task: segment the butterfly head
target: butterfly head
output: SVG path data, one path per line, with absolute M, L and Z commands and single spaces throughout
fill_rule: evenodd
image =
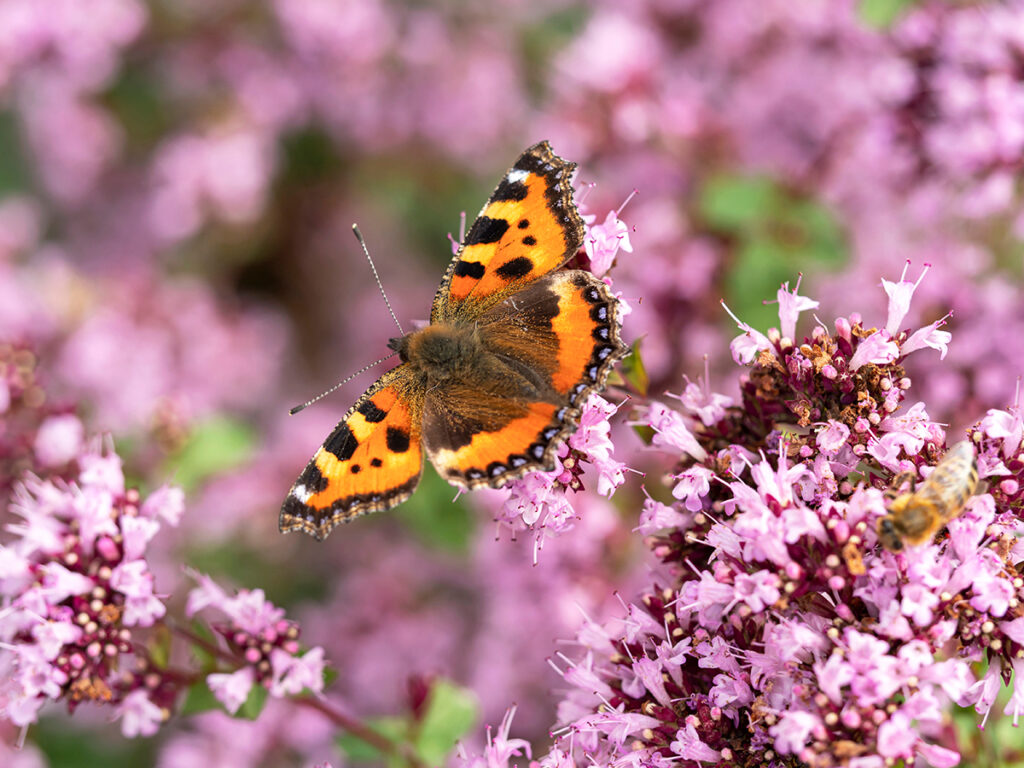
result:
M 387 345 L 399 353 L 401 360 L 419 370 L 431 382 L 445 381 L 461 374 L 476 364 L 482 354 L 480 336 L 475 324 L 460 325 L 441 323 L 428 326 L 399 338 L 392 338 Z

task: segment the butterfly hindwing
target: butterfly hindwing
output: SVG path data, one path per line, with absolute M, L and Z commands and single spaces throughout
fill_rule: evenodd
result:
M 499 486 L 529 470 L 553 468 L 557 446 L 575 430 L 582 405 L 590 393 L 602 389 L 613 364 L 628 352 L 620 339 L 616 300 L 603 282 L 586 271 L 568 270 L 549 274 L 496 304 L 480 317 L 477 324 L 489 362 L 490 375 L 427 395 L 424 405 L 423 428 L 425 447 L 432 462 L 447 481 L 469 487 L 485 485 Z
M 300 529 L 322 541 L 335 525 L 366 513 L 388 509 L 407 499 L 416 487 L 422 471 L 422 449 L 420 441 L 420 403 L 410 383 L 408 366 L 402 365 L 385 374 L 357 401 L 316 453 L 292 488 L 281 510 L 279 526 L 282 533 Z
M 434 301 L 430 320 L 435 323 L 482 311 L 500 295 L 512 291 L 556 269 L 575 254 L 583 242 L 583 224 L 572 198 L 572 176 L 576 165 L 556 156 L 547 142 L 540 142 L 525 151 L 503 178 L 466 234 L 462 246 L 446 272 Z
M 562 270 L 546 276 L 492 307 L 478 321 L 487 348 L 494 353 L 522 361 L 536 370 L 544 371 L 553 390 L 578 408 L 591 392 L 602 389 L 613 364 L 629 351 L 620 338 L 620 322 L 617 299 L 611 294 L 606 284 L 590 272 L 579 270 Z

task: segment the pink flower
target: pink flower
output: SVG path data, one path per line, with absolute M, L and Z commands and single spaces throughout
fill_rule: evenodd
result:
M 177 525 L 184 511 L 184 492 L 180 487 L 164 485 L 148 495 L 145 501 L 140 508 L 140 512 L 144 517 L 159 518 L 173 526 Z
M 255 681 L 255 673 L 252 667 L 244 667 L 231 674 L 219 673 L 207 674 L 206 681 L 209 689 L 224 706 L 230 714 L 235 714 L 240 706 L 245 702 Z
M 833 455 L 839 451 L 845 444 L 850 434 L 849 428 L 843 423 L 836 421 L 829 421 L 826 427 L 818 432 L 816 440 L 818 446 L 826 455 Z
M 36 435 L 34 450 L 37 459 L 44 467 L 53 468 L 65 465 L 78 455 L 83 445 L 84 437 L 84 429 L 80 420 L 72 414 L 48 417 L 40 426 Z
M 892 340 L 885 331 L 877 331 L 866 338 L 861 340 L 849 362 L 850 369 L 855 371 L 868 363 L 879 365 L 884 365 L 892 362 L 900 356 L 900 346 Z
M 323 691 L 324 656 L 323 649 L 317 646 L 300 657 L 279 649 L 271 651 L 272 678 L 269 687 L 271 695 L 279 697 L 300 694 L 305 688 L 317 693 Z
M 710 491 L 710 481 L 714 475 L 702 466 L 695 466 L 675 476 L 679 482 L 672 488 L 672 495 L 676 498 L 682 500 L 686 509 L 692 512 L 699 511 L 703 506 L 703 500 Z
M 506 712 L 496 732 L 492 733 L 490 725 L 487 729 L 487 742 L 481 755 L 470 758 L 466 754 L 460 743 L 458 755 L 464 768 L 509 768 L 510 760 L 515 757 L 531 757 L 531 747 L 529 742 L 523 739 L 510 739 L 509 735 L 512 721 L 515 715 L 516 707 L 512 706 Z
M 775 738 L 775 747 L 781 754 L 797 754 L 802 750 L 812 732 L 821 726 L 820 719 L 813 713 L 799 710 L 792 710 L 784 713 L 779 722 L 768 729 L 770 734 Z
M 878 751 L 884 757 L 912 759 L 914 748 L 919 739 L 911 724 L 910 718 L 901 711 L 897 711 L 878 727 Z
M 154 735 L 167 717 L 167 713 L 160 707 L 151 701 L 147 692 L 143 689 L 138 689 L 128 694 L 118 708 L 116 717 L 121 718 L 121 727 L 123 735 L 128 738 L 140 736 L 146 737 Z
M 901 346 L 901 352 L 904 356 L 927 346 L 940 352 L 940 359 L 945 359 L 948 349 L 948 345 L 952 338 L 952 333 L 939 330 L 947 321 L 943 318 L 913 333 Z
M 709 390 L 704 386 L 695 382 L 688 382 L 683 392 L 679 397 L 680 402 L 689 413 L 696 415 L 705 426 L 712 426 L 721 420 L 724 416 L 727 408 L 734 404 L 733 398 Z
M 655 446 L 677 449 L 686 453 L 698 460 L 704 460 L 707 456 L 706 452 L 686 425 L 681 415 L 677 412 L 656 401 L 652 401 L 648 407 L 642 423 L 649 425 L 656 433 L 652 441 Z
M 611 267 L 619 249 L 631 253 L 633 249 L 629 237 L 629 228 L 618 217 L 622 210 L 636 191 L 616 210 L 609 212 L 603 224 L 590 226 L 584 239 L 584 248 L 590 260 L 591 270 L 597 276 L 603 276 Z
M 736 363 L 746 365 L 751 364 L 760 351 L 774 351 L 774 345 L 766 336 L 740 320 L 730 311 L 723 301 L 722 305 L 744 333 L 734 339 L 730 346 L 733 358 Z
M 671 751 L 686 760 L 702 762 L 718 762 L 722 757 L 721 753 L 711 748 L 701 740 L 693 723 L 687 723 L 685 727 L 676 732 L 676 738 L 670 745 Z
M 900 329 L 901 324 L 908 311 L 913 294 L 927 273 L 931 265 L 926 264 L 917 281 L 913 283 L 903 280 L 910 264 L 909 259 L 905 265 L 899 282 L 895 283 L 882 279 L 882 285 L 889 298 L 888 316 L 885 329 L 890 338 L 896 336 Z
M 801 312 L 819 307 L 819 302 L 797 294 L 800 282 L 799 279 L 796 286 L 791 293 L 786 282 L 777 292 L 777 300 L 779 304 L 780 329 L 783 338 L 796 341 L 796 323 Z
M 685 528 L 687 517 L 682 513 L 669 506 L 648 497 L 645 501 L 640 516 L 638 531 L 645 535 L 650 535 L 667 528 Z
M 779 588 L 780 584 L 778 576 L 767 571 L 756 571 L 753 575 L 737 574 L 735 582 L 735 594 L 737 599 L 741 600 L 749 606 L 752 611 L 759 613 L 774 604 L 780 597 Z

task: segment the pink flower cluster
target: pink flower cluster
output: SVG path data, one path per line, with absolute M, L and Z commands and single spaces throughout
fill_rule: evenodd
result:
M 898 472 L 925 473 L 942 456 L 947 435 L 918 402 L 907 408 L 911 385 L 902 368 L 905 356 L 930 345 L 942 354 L 949 339 L 936 322 L 916 331 L 900 330 L 916 283 L 884 281 L 890 312 L 885 328 L 866 327 L 859 318 L 838 318 L 832 330 L 818 323 L 801 342 L 794 336 L 798 313 L 818 305 L 784 287 L 779 294 L 781 329 L 762 334 L 745 324 L 732 346 L 737 361 L 748 366 L 738 403 L 691 383 L 681 397 L 678 411 L 652 401 L 638 421 L 653 430 L 652 446 L 677 458 L 667 486 L 645 501 L 639 524 L 661 566 L 640 598 L 610 622 L 585 621 L 572 654 L 560 653 L 551 662 L 569 688 L 559 708 L 558 740 L 536 764 L 547 766 L 789 765 L 793 759 L 816 768 L 881 768 L 897 760 L 953 767 L 961 758 L 946 721 L 950 704 L 973 705 L 985 721 L 1004 683 L 1015 680 L 1005 712 L 1017 721 L 1024 708 L 1024 583 L 1020 493 L 1024 476 L 1024 421 L 1018 408 L 991 412 L 969 433 L 990 491 L 970 497 L 964 509 L 949 509 L 948 534 L 895 554 L 879 546 L 876 523 L 888 513 L 884 490 Z M 481 757 L 465 758 L 466 764 L 508 765 L 518 753 L 505 725 Z M 980 678 L 975 663 L 988 662 Z
M 48 396 L 35 378 L 35 356 L 29 348 L 0 347 L 0 382 L 7 397 L 3 404 L 2 459 L 22 478 L 12 485 L 3 512 L 11 537 L 0 545 L 0 717 L 21 729 L 37 721 L 47 702 L 65 702 L 70 712 L 87 703 L 113 708 L 125 737 L 153 735 L 177 708 L 185 688 L 205 684 L 228 711 L 235 713 L 256 683 L 280 699 L 323 690 L 324 649 L 300 650 L 298 625 L 284 618 L 284 611 L 267 602 L 259 589 L 230 596 L 205 575 L 188 597 L 186 615 L 191 618 L 205 609 L 218 609 L 228 619 L 208 625 L 223 639 L 223 648 L 196 634 L 171 613 L 173 581 L 157 593 L 153 563 L 160 553 L 152 546 L 158 538 L 166 544 L 165 526 L 177 526 L 186 508 L 182 489 L 166 485 L 144 496 L 126 485 L 122 462 L 109 440 L 87 439 L 78 416 L 44 407 Z M 218 661 L 201 673 L 173 665 L 171 635 L 183 637 Z
M 200 585 L 189 593 L 186 615 L 192 616 L 207 608 L 215 609 L 227 615 L 228 622 L 213 625 L 226 644 L 228 656 L 240 665 L 236 671 L 211 673 L 206 676 L 207 685 L 229 713 L 234 714 L 246 700 L 255 684 L 260 684 L 269 690 L 271 696 L 283 698 L 308 691 L 320 694 L 324 684 L 324 651 L 318 646 L 300 655 L 298 625 L 284 618 L 284 611 L 267 601 L 262 590 L 241 590 L 235 595 L 229 595 L 208 576 L 199 575 Z
M 549 472 L 531 472 L 507 485 L 509 492 L 498 515 L 498 521 L 514 530 L 528 529 L 537 532 L 536 544 L 540 546 L 544 536 L 555 535 L 572 529 L 577 515 L 567 491 L 579 492 L 584 489 L 582 477 L 587 464 L 597 471 L 597 493 L 610 497 L 625 481 L 626 465 L 612 457 L 614 447 L 610 438 L 611 427 L 608 418 L 619 409 L 598 395 L 592 395 L 583 405 L 578 428 L 559 448 L 555 468 Z
M 75 457 L 79 469 L 73 481 L 42 479 L 31 474 L 15 488 L 9 510 L 21 520 L 8 526 L 17 538 L 0 546 L 0 585 L 6 607 L 0 620 L 1 663 L 5 671 L 0 703 L 4 716 L 17 725 L 31 724 L 47 700 L 66 700 L 70 709 L 89 701 L 117 706 L 126 735 L 149 734 L 167 717 L 176 692 L 161 685 L 161 678 L 148 675 L 146 659 L 137 657 L 137 629 L 151 626 L 165 615 L 166 605 L 154 592 L 154 579 L 146 558 L 146 549 L 163 524 L 176 525 L 184 507 L 181 490 L 165 486 L 143 499 L 136 490 L 126 489 L 119 456 L 94 442 Z M 144 662 L 133 669 L 124 659 Z

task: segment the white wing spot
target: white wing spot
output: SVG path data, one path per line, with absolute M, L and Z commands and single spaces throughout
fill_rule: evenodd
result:
M 507 176 L 507 180 L 512 183 L 522 182 L 529 176 L 528 172 L 520 169 L 512 169 Z
M 311 498 L 312 494 L 304 485 L 296 484 L 292 490 L 292 495 L 304 504 L 308 503 L 309 498 Z

